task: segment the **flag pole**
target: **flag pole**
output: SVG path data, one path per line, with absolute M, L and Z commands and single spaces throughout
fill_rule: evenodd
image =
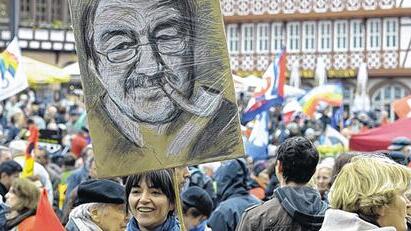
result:
M 19 22 L 20 4 L 20 0 L 9 0 L 10 4 L 10 12 L 11 12 L 9 17 L 10 23 L 10 27 L 11 37 L 10 41 L 11 41 L 16 37 L 18 37 Z

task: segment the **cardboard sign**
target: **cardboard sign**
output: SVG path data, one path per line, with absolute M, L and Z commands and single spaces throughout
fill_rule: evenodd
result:
M 70 2 L 71 14 L 85 95 L 89 123 L 96 159 L 98 176 L 103 177 L 127 175 L 146 171 L 234 158 L 244 155 L 236 103 L 225 38 L 219 0 L 75 0 Z

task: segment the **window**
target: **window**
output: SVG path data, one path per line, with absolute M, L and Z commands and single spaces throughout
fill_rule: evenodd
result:
M 363 24 L 361 20 L 354 20 L 352 21 L 351 22 L 351 28 L 350 26 L 351 32 L 351 36 L 350 49 L 353 51 L 359 51 L 364 49 L 364 31 Z
M 273 23 L 272 26 L 272 32 L 271 30 L 272 37 L 271 42 L 272 40 L 272 51 L 273 53 L 277 53 L 281 51 L 281 50 L 284 45 L 284 41 L 283 24 L 281 23 Z
M 315 32 L 316 34 L 315 23 L 313 22 L 304 22 L 303 25 L 303 50 L 307 52 L 314 52 L 315 50 Z
M 257 52 L 260 53 L 268 53 L 269 49 L 269 24 L 265 23 L 263 24 L 258 24 L 257 27 Z
M 287 50 L 291 52 L 299 52 L 300 48 L 300 24 L 297 22 L 287 23 L 287 33 L 288 37 L 287 46 Z
M 242 27 L 242 52 L 245 53 L 253 53 L 254 49 L 254 24 L 243 24 Z
M 353 101 L 354 95 L 354 87 L 349 86 L 345 85 L 343 88 L 343 96 L 344 102 L 345 104 L 349 104 Z
M 337 51 L 347 51 L 348 49 L 348 22 L 346 21 L 337 21 L 335 22 L 334 31 L 334 50 Z
M 386 85 L 375 92 L 372 97 L 371 106 L 375 109 L 381 109 L 386 110 L 390 115 L 390 119 L 394 119 L 395 115 L 394 114 L 392 106 L 391 108 L 392 101 L 403 98 L 405 96 L 406 92 L 404 87 L 398 84 L 392 84 L 390 85 Z
M 239 33 L 238 26 L 236 25 L 228 25 L 227 28 L 227 45 L 229 53 L 235 54 L 239 52 Z
M 41 24 L 44 23 L 48 23 L 47 0 L 37 0 L 36 3 L 36 21 Z
M 384 48 L 387 49 L 396 49 L 398 46 L 397 42 L 398 36 L 398 21 L 397 19 L 387 18 L 389 19 L 384 19 Z
M 319 36 L 318 43 L 319 51 L 326 52 L 330 52 L 331 50 L 331 44 L 332 32 L 331 26 L 332 26 L 331 22 L 321 21 L 323 22 L 319 22 Z
M 381 35 L 381 23 L 380 19 L 369 19 L 367 22 L 367 49 L 372 50 L 376 50 L 380 49 L 381 45 L 380 39 Z
M 64 14 L 63 13 L 64 6 L 62 5 L 64 4 L 62 0 L 54 0 L 51 2 L 52 6 L 52 21 L 58 20 L 59 21 L 63 21 Z
M 30 0 L 21 0 L 20 3 L 20 11 L 21 17 L 20 17 L 22 21 L 31 20 L 32 20 L 31 9 L 30 4 L 31 6 Z

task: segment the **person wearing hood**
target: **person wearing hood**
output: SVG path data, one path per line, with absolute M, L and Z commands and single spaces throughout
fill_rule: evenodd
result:
M 256 230 L 306 231 L 319 230 L 323 221 L 325 212 L 329 206 L 322 200 L 318 191 L 306 185 L 310 180 L 315 172 L 319 159 L 319 155 L 315 147 L 307 138 L 301 137 L 292 137 L 281 144 L 277 150 L 277 157 L 276 173 L 280 182 L 280 187 L 274 191 L 273 198 L 261 205 L 247 209 L 242 218 L 237 231 Z
M 207 224 L 212 230 L 225 231 L 234 231 L 236 228 L 244 211 L 249 207 L 260 203 L 261 201 L 249 194 L 247 185 L 248 181 L 248 171 L 245 162 L 239 159 L 232 160 L 223 165 L 217 170 L 215 178 L 217 185 L 217 198 L 220 203 L 210 217 Z
M 407 207 L 410 207 L 410 202 L 405 195 L 411 184 L 411 170 L 406 167 L 386 158 L 371 156 L 360 155 L 352 158 L 351 162 L 345 165 L 336 178 L 330 191 L 329 197 L 331 209 L 327 210 L 321 230 L 322 231 L 362 231 L 371 230 L 375 231 L 379 230 L 383 231 L 407 231 Z

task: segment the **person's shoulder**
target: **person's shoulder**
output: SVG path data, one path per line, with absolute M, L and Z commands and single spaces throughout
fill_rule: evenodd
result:
M 33 228 L 35 223 L 36 218 L 34 214 L 33 216 L 30 216 L 25 219 L 18 225 L 18 229 L 16 230 L 21 231 L 28 231 L 32 230 L 32 226 Z
M 257 204 L 250 207 L 245 210 L 245 213 L 248 214 L 252 215 L 261 216 L 272 212 L 274 208 L 279 208 L 277 207 L 281 206 L 279 201 L 278 199 L 274 197 L 274 198 L 267 201 L 261 204 Z
M 240 224 L 237 231 L 261 230 L 265 230 L 264 227 L 269 227 L 271 226 L 268 224 L 275 223 L 276 218 L 276 212 L 272 212 L 278 210 L 278 206 L 280 206 L 278 199 L 274 198 L 261 204 L 255 205 L 248 208 L 244 211 Z

